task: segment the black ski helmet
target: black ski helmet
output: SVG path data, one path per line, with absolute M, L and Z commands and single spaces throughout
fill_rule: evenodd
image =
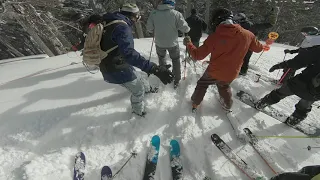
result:
M 317 27 L 312 26 L 308 26 L 306 27 L 305 27 L 301 29 L 301 33 L 306 36 L 307 35 L 318 35 L 319 33 L 319 31 Z
M 232 20 L 233 16 L 233 15 L 232 11 L 225 8 L 218 8 L 213 11 L 210 24 L 213 31 L 215 31 L 216 27 L 222 22 L 228 19 Z

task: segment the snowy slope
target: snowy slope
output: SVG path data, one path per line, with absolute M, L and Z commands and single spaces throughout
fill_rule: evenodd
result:
M 138 156 L 130 161 L 115 179 L 124 180 L 140 180 L 143 175 L 147 148 L 150 138 L 157 133 L 161 139 L 160 156 L 155 179 L 167 180 L 172 178 L 169 163 L 169 143 L 172 138 L 177 139 L 181 144 L 185 180 L 196 180 L 208 176 L 214 179 L 234 180 L 247 179 L 239 170 L 234 167 L 210 141 L 210 135 L 214 133 L 219 135 L 250 165 L 256 168 L 258 172 L 268 177 L 273 175 L 249 145 L 245 145 L 238 141 L 225 114 L 222 110 L 211 88 L 207 93 L 199 111 L 195 117 L 190 111 L 190 97 L 195 87 L 198 76 L 202 74 L 205 68 L 200 61 L 196 64 L 196 73 L 193 66 L 187 65 L 187 78 L 181 82 L 181 86 L 175 91 L 171 85 L 165 86 L 160 84 L 160 93 L 147 95 L 146 100 L 148 114 L 146 118 L 138 118 L 131 115 L 129 98 L 130 94 L 120 86 L 105 83 L 100 73 L 94 74 L 88 73 L 82 65 L 78 53 L 71 52 L 65 55 L 49 58 L 13 62 L 1 65 L 0 77 L 0 91 L 1 95 L 0 108 L 0 180 L 18 180 L 22 179 L 37 180 L 65 180 L 72 179 L 74 156 L 78 151 L 83 151 L 87 158 L 85 179 L 99 179 L 101 167 L 108 164 L 114 172 L 120 168 L 134 150 L 138 152 Z M 307 165 L 320 164 L 320 153 L 315 149 L 308 152 L 305 148 L 309 145 L 318 147 L 320 142 L 316 139 L 285 139 L 275 138 L 263 140 L 272 146 L 266 147 L 284 171 L 293 171 Z M 241 128 L 250 127 L 257 135 L 304 135 L 255 110 L 235 99 L 234 109 L 242 123 Z M 240 90 L 247 90 L 256 96 L 261 97 L 277 86 L 261 81 L 255 84 L 253 72 L 244 77 L 240 77 L 232 83 L 233 92 Z M 252 67 L 253 71 L 276 78 L 278 71 L 269 74 L 268 69 L 274 64 L 283 60 L 283 45 L 274 44 L 269 52 L 264 53 L 258 63 Z M 150 51 L 151 39 L 136 40 L 136 47 L 147 59 Z M 290 97 L 275 106 L 281 108 L 289 114 L 294 110 L 293 106 L 297 101 L 298 97 Z M 320 113 L 319 109 L 314 108 L 306 121 L 320 128 L 316 118 Z M 149 76 L 150 83 L 156 85 L 160 82 L 155 76 Z M 156 54 L 154 49 L 151 60 L 157 62 Z M 254 54 L 250 63 L 255 62 L 259 54 Z M 181 44 L 181 59 L 184 59 L 184 48 Z

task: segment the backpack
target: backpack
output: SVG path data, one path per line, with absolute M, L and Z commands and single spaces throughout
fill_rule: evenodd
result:
M 101 23 L 98 24 L 91 29 L 89 31 L 85 39 L 83 53 L 83 63 L 87 64 L 88 65 L 99 65 L 103 59 L 107 57 L 109 53 L 118 48 L 118 45 L 111 48 L 106 51 L 101 50 L 101 46 L 100 44 L 102 37 L 104 28 L 113 24 L 118 23 L 122 23 L 127 24 L 125 21 L 121 20 L 115 20 L 105 25 Z

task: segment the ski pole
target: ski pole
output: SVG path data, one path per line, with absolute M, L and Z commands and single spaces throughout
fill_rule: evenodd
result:
M 285 59 L 287 54 L 285 54 L 282 62 L 284 62 Z M 276 79 L 278 79 L 278 76 L 280 72 L 280 69 L 277 74 Z
M 316 138 L 320 138 L 320 136 L 255 136 L 258 138 L 289 138 L 287 139 L 293 138 L 291 139 L 298 138 L 310 138 L 311 139 Z
M 259 56 L 255 63 L 254 64 L 255 66 L 256 64 L 261 57 L 265 51 L 262 51 L 262 52 Z
M 284 79 L 291 69 L 292 68 L 289 68 L 279 81 L 277 84 L 278 86 L 281 82 L 282 84 L 283 79 Z
M 184 75 L 183 80 L 187 79 L 186 78 L 186 72 L 187 58 L 187 47 L 186 45 L 185 57 L 184 62 L 185 60 L 184 67 Z
M 134 150 L 131 154 L 131 155 L 121 168 L 113 175 L 112 179 L 116 177 L 128 162 L 129 162 L 132 157 L 134 157 L 134 159 L 137 155 L 137 154 Z
M 312 148 L 317 149 L 315 148 L 320 148 L 320 147 L 316 147 L 306 146 L 308 147 L 303 149 L 307 149 L 309 152 Z
M 151 60 L 151 56 L 153 48 L 155 37 L 155 35 L 153 35 L 153 38 L 150 52 L 149 57 L 149 62 Z

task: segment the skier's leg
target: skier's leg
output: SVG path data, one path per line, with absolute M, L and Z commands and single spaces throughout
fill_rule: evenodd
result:
M 159 65 L 162 66 L 166 65 L 166 58 L 165 60 L 166 52 L 166 48 L 164 48 L 156 46 L 156 50 L 159 60 Z
M 314 101 L 310 101 L 302 99 L 295 105 L 295 110 L 291 116 L 287 118 L 286 123 L 290 125 L 294 126 L 301 122 L 302 121 L 306 118 L 308 113 L 310 112 L 312 108 L 312 103 L 313 105 Z
M 131 104 L 133 113 L 138 114 L 136 115 L 144 116 L 145 114 L 144 101 L 143 103 L 145 91 L 143 83 L 139 78 L 129 82 L 123 83 L 122 86 L 124 87 L 132 93 L 131 96 Z
M 256 106 L 257 109 L 262 109 L 266 107 L 266 106 L 270 106 L 270 105 L 278 103 L 280 100 L 286 97 L 294 94 L 290 89 L 286 83 L 285 83 L 278 89 L 274 90 L 270 93 L 265 96 L 257 102 L 255 106 Z
M 247 73 L 249 66 L 249 62 L 251 57 L 253 53 L 253 52 L 249 50 L 245 56 L 243 62 L 243 64 L 240 71 L 240 75 L 245 75 Z
M 220 100 L 223 100 L 223 105 L 226 110 L 230 110 L 232 106 L 233 102 L 232 98 L 232 94 L 230 86 L 230 83 L 223 82 L 219 81 L 218 80 L 216 84 L 218 89 L 219 94 L 222 99 Z
M 174 78 L 174 84 L 177 85 L 178 85 L 180 80 L 181 80 L 181 71 L 180 54 L 180 50 L 178 45 L 174 47 L 168 49 L 170 57 L 172 60 L 172 71 L 175 77 Z
M 149 81 L 144 77 L 142 73 L 144 72 L 138 72 L 136 71 L 134 72 L 136 76 L 142 83 L 144 87 L 145 91 L 145 93 L 149 93 L 150 91 L 151 86 L 150 85 Z
M 212 78 L 205 72 L 202 77 L 198 80 L 197 85 L 194 92 L 193 93 L 191 97 L 192 102 L 193 100 L 193 105 L 196 106 L 198 106 L 202 101 L 206 93 L 208 86 L 216 83 L 216 80 Z

